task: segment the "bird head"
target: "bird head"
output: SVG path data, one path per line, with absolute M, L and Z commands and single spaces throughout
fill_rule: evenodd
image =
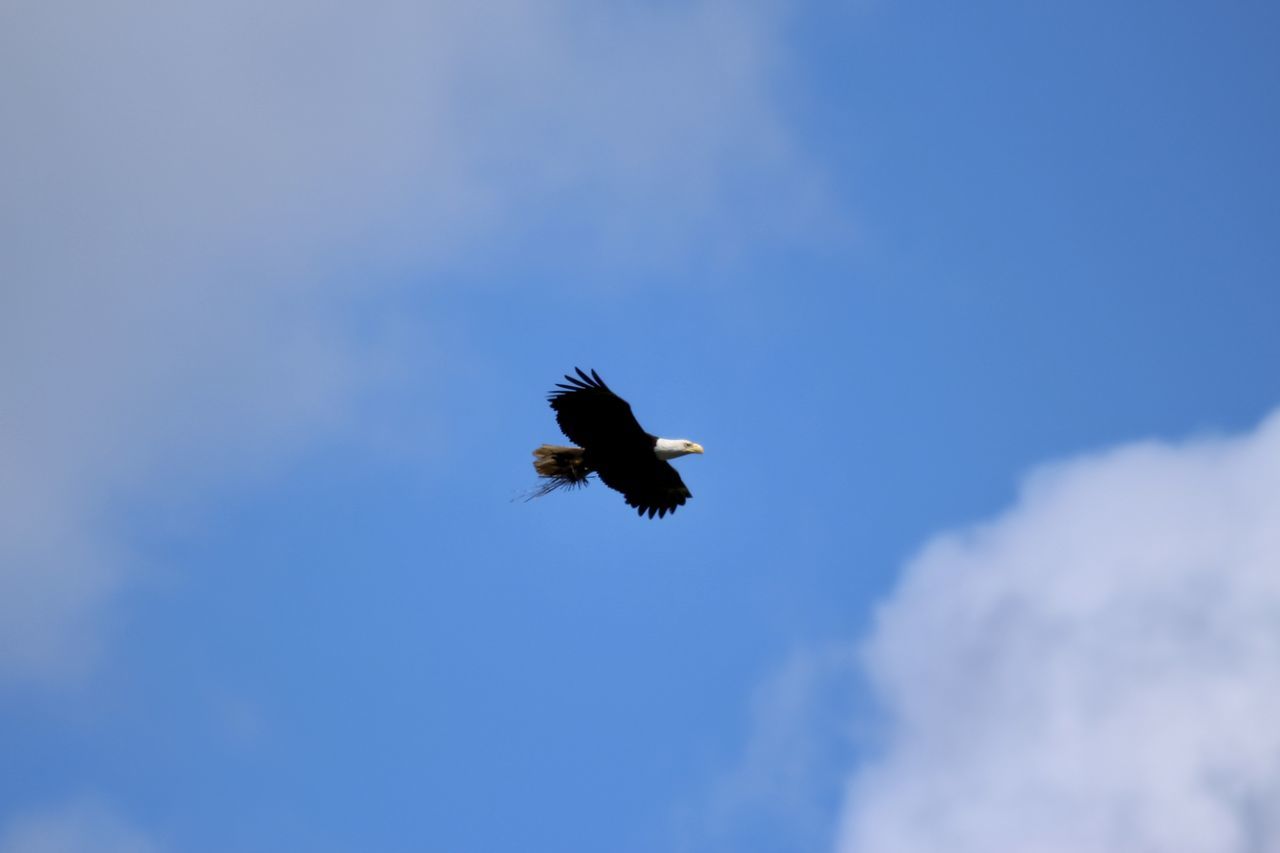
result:
M 703 454 L 705 449 L 699 444 L 690 440 L 680 439 L 668 439 L 658 438 L 655 447 L 655 453 L 661 459 L 666 460 L 689 454 Z

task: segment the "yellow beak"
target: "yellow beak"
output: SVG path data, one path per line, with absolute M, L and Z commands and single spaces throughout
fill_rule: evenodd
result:
M 692 443 L 689 452 L 691 453 L 704 454 L 704 449 L 700 444 Z

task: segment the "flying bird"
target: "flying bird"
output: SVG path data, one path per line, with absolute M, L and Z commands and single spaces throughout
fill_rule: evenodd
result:
M 621 493 L 629 506 L 635 507 L 639 515 L 663 517 L 685 503 L 692 495 L 668 460 L 684 455 L 705 452 L 702 446 L 689 440 L 660 438 L 646 432 L 633 415 L 630 405 L 611 390 L 593 369 L 589 375 L 576 367 L 577 377 L 565 375 L 568 384 L 558 383 L 548 398 L 562 432 L 575 446 L 543 445 L 533 451 L 535 471 L 546 481 L 532 496 L 541 496 L 555 490 L 586 485 L 589 476 L 594 473 L 606 486 Z

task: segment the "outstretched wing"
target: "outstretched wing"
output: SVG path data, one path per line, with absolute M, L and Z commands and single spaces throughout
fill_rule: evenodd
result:
M 692 496 L 674 468 L 654 454 L 655 437 L 645 432 L 634 417 L 629 404 L 609 389 L 594 370 L 588 374 L 575 367 L 577 377 L 566 375 L 567 384 L 560 383 L 549 398 L 561 430 L 575 444 L 585 449 L 587 462 L 605 485 L 623 494 L 625 501 L 642 515 L 663 517 L 685 503 Z
M 550 404 L 556 413 L 556 419 L 563 433 L 578 446 L 591 450 L 615 451 L 622 448 L 643 447 L 647 441 L 651 447 L 653 438 L 642 429 L 632 413 L 630 405 L 609 389 L 593 369 L 589 375 L 579 368 L 575 368 L 579 378 L 564 376 L 569 384 L 559 383 L 549 397 Z
M 628 505 L 635 507 L 640 515 L 663 517 L 685 503 L 692 495 L 673 466 L 655 457 L 634 456 L 620 459 L 615 457 L 600 465 L 596 473 L 606 485 L 622 493 Z

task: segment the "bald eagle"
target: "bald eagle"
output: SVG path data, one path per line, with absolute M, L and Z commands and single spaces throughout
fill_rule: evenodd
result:
M 623 494 L 628 505 L 636 508 L 639 515 L 663 517 L 685 503 L 692 494 L 667 460 L 692 453 L 703 454 L 703 446 L 688 440 L 659 438 L 644 431 L 632 413 L 630 405 L 611 390 L 593 369 L 589 375 L 576 367 L 577 377 L 565 375 L 568 384 L 558 383 L 548 398 L 562 432 L 578 446 L 543 445 L 533 451 L 535 471 L 547 481 L 532 496 L 541 496 L 557 489 L 586 485 L 589 476 L 594 472 L 606 486 Z

